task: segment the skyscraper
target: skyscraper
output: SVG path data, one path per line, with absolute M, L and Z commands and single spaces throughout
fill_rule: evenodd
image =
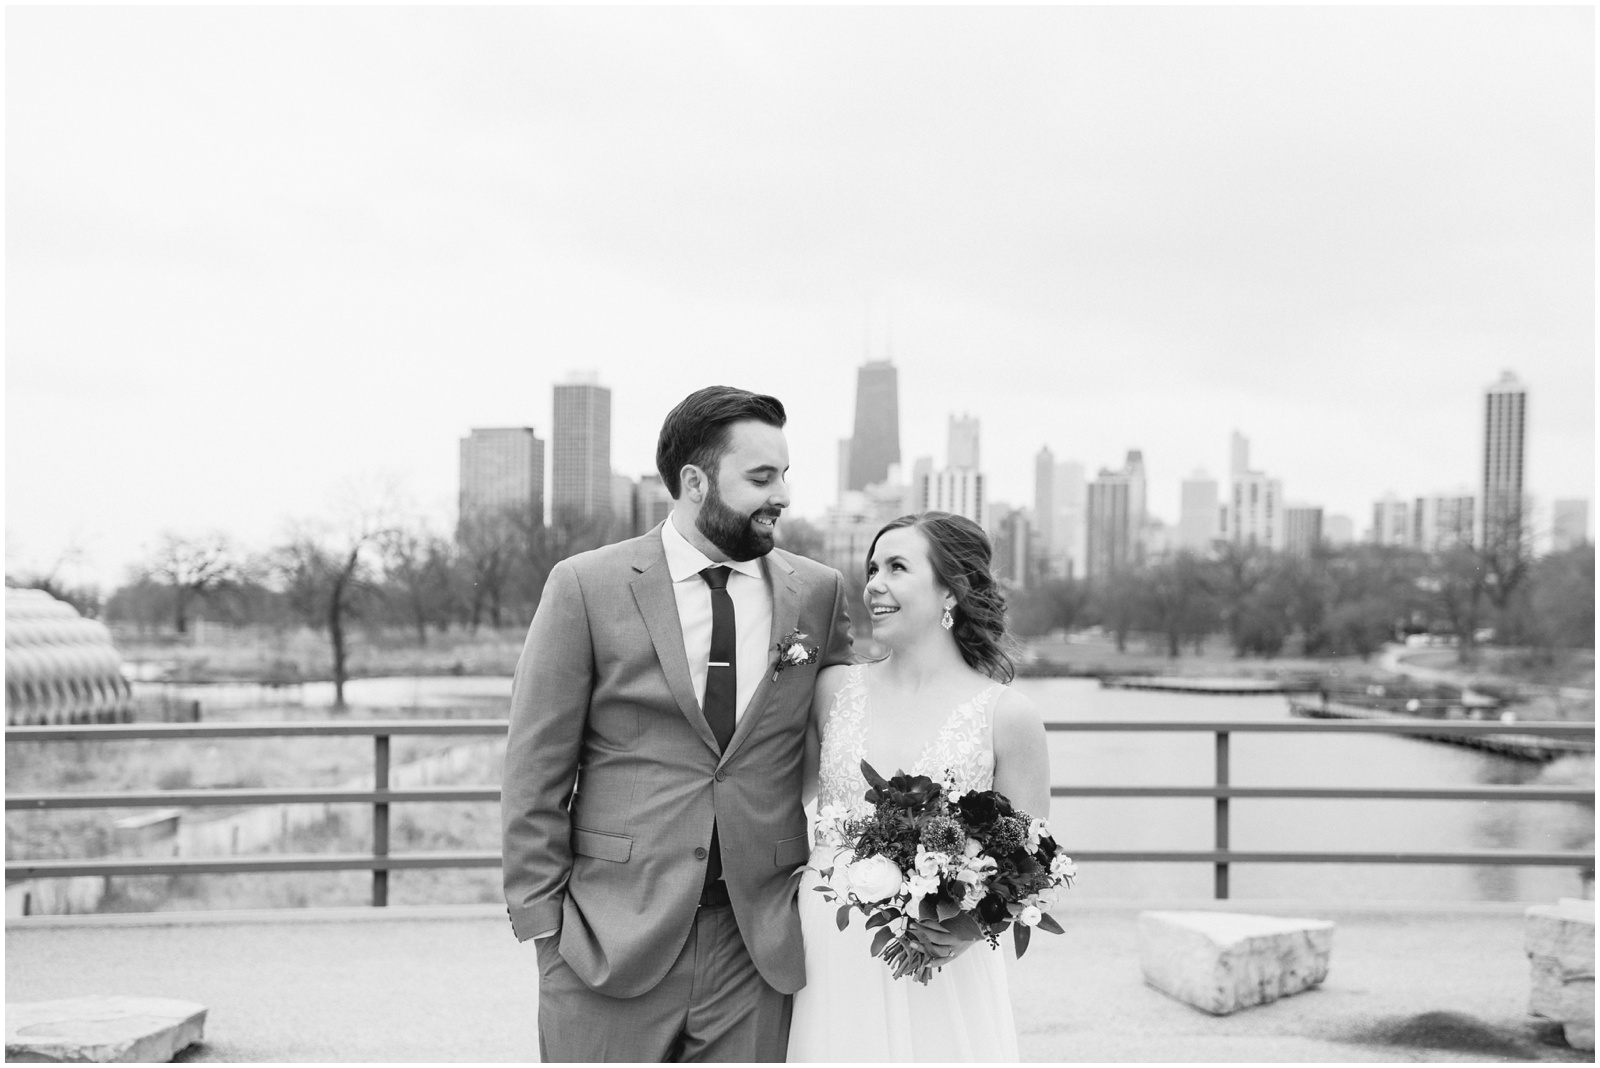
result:
M 671 511 L 674 503 L 666 489 L 659 474 L 648 474 L 641 477 L 636 486 L 633 509 L 633 535 L 638 536 L 647 532 L 666 519 Z
M 542 525 L 544 504 L 544 444 L 530 427 L 474 428 L 459 443 L 459 482 L 458 515 L 462 523 L 474 517 L 513 508 L 537 525 Z
M 1285 522 L 1284 551 L 1294 556 L 1311 557 L 1323 540 L 1323 510 L 1320 506 L 1308 505 L 1288 505 L 1285 509 Z
M 977 469 L 981 466 L 979 460 L 979 419 L 965 414 L 959 417 L 951 413 L 949 420 L 947 454 L 947 466 L 951 468 L 962 468 Z
M 610 462 L 610 428 L 611 394 L 609 389 L 598 384 L 595 375 L 574 375 L 569 383 L 554 385 L 553 393 L 552 517 L 558 523 L 591 521 L 609 523 L 612 510 L 612 474 Z
M 1490 545 L 1514 536 L 1520 538 L 1526 522 L 1523 512 L 1524 447 L 1526 432 L 1526 389 L 1511 371 L 1507 370 L 1485 390 L 1481 488 L 1483 533 L 1482 545 Z
M 1129 450 L 1122 471 L 1101 470 L 1096 480 L 1087 487 L 1085 571 L 1090 580 L 1106 577 L 1141 563 L 1146 510 L 1144 467 L 1140 450 Z
M 1034 466 L 1034 513 L 1040 549 L 1048 556 L 1053 548 L 1052 518 L 1054 513 L 1056 466 L 1053 455 L 1047 445 L 1036 454 Z
M 1411 514 L 1412 532 L 1411 545 L 1421 550 L 1431 552 L 1448 548 L 1455 545 L 1472 545 L 1475 535 L 1475 501 L 1470 491 L 1463 490 L 1458 492 L 1414 498 Z
M 1056 463 L 1054 493 L 1054 514 L 1049 518 L 1053 550 L 1049 559 L 1050 573 L 1063 577 L 1070 577 L 1083 569 L 1085 554 L 1085 515 L 1086 485 L 1083 464 L 1069 460 Z
M 859 368 L 853 437 L 850 444 L 848 490 L 863 490 L 869 485 L 882 482 L 887 478 L 889 465 L 901 461 L 898 427 L 898 399 L 897 370 L 888 360 L 868 362 Z
M 982 472 L 969 468 L 947 468 L 940 471 L 923 475 L 924 485 L 919 494 L 926 503 L 924 510 L 946 511 L 970 519 L 987 530 L 988 511 L 985 496 L 985 481 Z
M 1409 546 L 1412 542 L 1412 535 L 1409 504 L 1390 492 L 1374 504 L 1371 540 L 1378 545 Z
M 1219 484 L 1202 470 L 1197 469 L 1181 486 L 1180 518 L 1178 523 L 1177 544 L 1179 548 L 1199 552 L 1208 552 L 1218 537 Z
M 1230 462 L 1231 485 L 1226 514 L 1226 539 L 1238 545 L 1255 545 L 1269 550 L 1280 551 L 1284 548 L 1286 535 L 1282 482 L 1249 467 L 1249 440 L 1235 430 L 1231 437 Z

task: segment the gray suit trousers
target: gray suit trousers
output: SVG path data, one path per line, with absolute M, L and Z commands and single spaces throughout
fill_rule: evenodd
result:
M 590 989 L 559 954 L 559 934 L 536 940 L 540 973 L 539 1032 L 542 1062 L 780 1062 L 785 1060 L 793 997 L 778 992 L 763 979 L 750 957 L 730 907 L 700 907 L 683 949 L 661 982 L 637 997 L 615 998 Z

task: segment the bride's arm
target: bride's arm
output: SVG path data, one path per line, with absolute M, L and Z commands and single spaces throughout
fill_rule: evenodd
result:
M 995 789 L 1006 796 L 1015 807 L 1037 818 L 1049 819 L 1051 802 L 1049 760 L 1046 733 L 1039 713 L 1031 700 L 1016 690 L 1007 689 L 997 704 L 993 721 L 993 748 L 995 756 Z
M 848 665 L 836 665 L 821 669 L 817 676 L 805 734 L 804 747 L 802 791 L 802 806 L 809 806 L 816 797 L 819 789 L 821 738 L 822 728 L 837 692 L 848 669 Z

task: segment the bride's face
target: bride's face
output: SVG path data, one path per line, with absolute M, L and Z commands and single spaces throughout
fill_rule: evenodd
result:
M 938 583 L 929 559 L 929 547 L 925 536 L 913 527 L 902 527 L 887 532 L 879 537 L 867 566 L 864 599 L 872 621 L 873 637 L 888 644 L 897 640 L 906 641 L 940 629 L 940 619 L 946 606 L 953 603 L 953 597 Z

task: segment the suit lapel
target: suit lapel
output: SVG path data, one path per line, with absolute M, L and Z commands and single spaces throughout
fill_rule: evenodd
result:
M 729 744 L 719 763 L 725 763 L 744 741 L 765 709 L 766 700 L 775 682 L 776 647 L 780 639 L 796 628 L 800 606 L 800 591 L 792 567 L 773 552 L 763 557 L 763 567 L 772 600 L 772 620 L 766 660 L 761 679 L 738 723 Z
M 648 539 L 633 565 L 636 572 L 631 588 L 672 694 L 685 718 L 714 753 L 718 750 L 715 737 L 696 699 L 688 665 L 676 602 L 660 536 L 658 532 Z

